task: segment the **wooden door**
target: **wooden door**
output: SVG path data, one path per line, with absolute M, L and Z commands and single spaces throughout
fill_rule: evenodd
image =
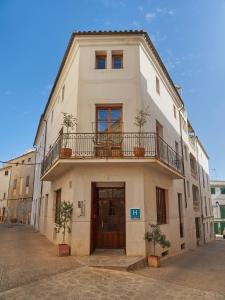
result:
M 94 230 L 93 234 L 94 244 L 94 248 L 101 249 L 125 249 L 125 188 L 96 188 L 96 205 L 93 206 L 95 210 L 94 227 L 93 225 Z

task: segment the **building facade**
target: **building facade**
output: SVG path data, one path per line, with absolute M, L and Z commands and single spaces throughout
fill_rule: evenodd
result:
M 151 245 L 147 244 L 143 238 L 151 223 L 158 223 L 171 242 L 171 249 L 158 249 L 158 254 L 163 256 L 176 254 L 213 239 L 209 188 L 208 179 L 208 157 L 189 122 L 180 91 L 173 83 L 147 33 L 142 31 L 126 31 L 122 32 L 77 32 L 73 33 L 39 124 L 35 140 L 37 150 L 32 217 L 32 225 L 56 244 L 60 241 L 60 236 L 55 231 L 54 226 L 57 216 L 57 209 L 62 201 L 71 201 L 74 206 L 72 222 L 72 231 L 68 238 L 73 255 L 89 255 L 96 249 L 124 249 L 128 256 L 144 256 L 151 252 Z M 62 126 L 62 112 L 71 113 L 77 120 L 77 126 L 68 135 Z M 139 112 L 147 112 L 146 123 L 141 133 L 134 122 Z M 70 148 L 70 157 L 64 157 L 63 148 Z M 204 215 L 206 204 L 208 209 Z
M 2 199 L 2 209 L 1 211 L 2 221 L 15 222 L 26 224 L 30 224 L 31 218 L 31 212 L 33 196 L 34 173 L 35 167 L 35 151 L 32 150 L 27 152 L 24 154 L 11 160 L 4 164 L 4 167 L 0 171 L 0 195 L 3 195 L 4 201 Z
M 214 221 L 214 230 L 216 234 L 223 234 L 223 232 L 225 228 L 225 181 L 221 181 L 217 180 L 210 182 L 211 188 L 212 205 L 213 209 Z

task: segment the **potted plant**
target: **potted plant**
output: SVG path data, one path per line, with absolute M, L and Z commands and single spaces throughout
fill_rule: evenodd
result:
M 150 115 L 148 111 L 148 109 L 140 109 L 142 110 L 138 110 L 136 114 L 135 119 L 134 126 L 135 124 L 138 128 L 138 146 L 136 146 L 133 148 L 133 152 L 136 157 L 143 157 L 145 154 L 145 148 L 143 144 L 143 135 L 142 137 L 143 132 L 143 128 L 147 121 L 147 117 L 151 116 Z
M 69 146 L 68 148 L 69 138 L 69 130 L 74 128 L 75 125 L 77 125 L 77 119 L 71 114 L 67 114 L 69 113 L 62 112 L 63 116 L 63 121 L 62 125 L 66 127 L 66 132 L 65 137 L 63 133 L 62 138 L 62 146 L 60 152 L 60 157 L 64 158 L 69 157 L 71 157 L 72 153 L 72 150 Z
M 162 248 L 169 247 L 170 247 L 170 243 L 167 239 L 166 241 L 166 236 L 161 232 L 160 227 L 160 226 L 156 224 L 150 224 L 151 229 L 152 230 L 145 233 L 145 237 L 143 238 L 149 242 L 153 242 L 153 248 L 154 250 L 153 255 L 148 256 L 148 265 L 152 267 L 160 267 L 160 257 L 156 255 L 156 245 L 159 244 Z
M 71 222 L 73 209 L 73 204 L 67 201 L 63 201 L 60 205 L 58 210 L 57 213 L 57 220 L 55 224 L 55 229 L 56 233 L 58 233 L 62 231 L 62 243 L 60 244 L 58 244 L 58 256 L 69 256 L 70 254 L 70 245 L 66 244 L 65 240 L 66 232 L 69 233 L 71 232 L 71 227 L 70 229 L 69 223 Z

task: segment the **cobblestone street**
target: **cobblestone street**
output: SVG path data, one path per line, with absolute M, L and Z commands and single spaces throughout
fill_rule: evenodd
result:
M 47 239 L 38 233 L 33 232 L 30 227 L 20 226 L 12 226 L 0 225 L 1 250 L 0 261 L 0 299 L 19 299 L 23 300 L 46 299 L 141 299 L 225 299 L 225 285 L 223 282 L 225 267 L 225 262 L 224 251 L 225 243 L 223 240 L 212 243 L 195 251 L 190 251 L 180 256 L 169 259 L 164 262 L 162 268 L 156 270 L 147 268 L 138 270 L 133 273 L 95 268 L 83 266 L 78 263 L 75 257 L 61 258 L 56 257 L 56 249 Z

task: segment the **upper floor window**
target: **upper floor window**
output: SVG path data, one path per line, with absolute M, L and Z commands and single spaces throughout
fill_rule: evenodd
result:
M 175 120 L 177 117 L 177 112 L 176 107 L 177 106 L 173 105 L 173 111 Z
M 123 68 L 123 55 L 121 51 L 120 52 L 116 51 L 113 51 L 112 54 L 112 68 L 115 69 L 119 69 Z
M 100 105 L 96 107 L 96 131 L 99 133 L 122 132 L 122 106 L 120 105 L 114 105 L 104 106 Z
M 191 172 L 192 176 L 196 178 L 197 176 L 197 162 L 195 158 L 191 153 L 190 156 L 190 162 Z
M 5 176 L 8 176 L 8 170 L 5 171 Z
M 64 100 L 65 96 L 65 84 L 62 89 L 62 102 Z
M 32 161 L 31 160 L 30 156 L 28 159 L 28 162 Z
M 215 194 L 215 187 L 211 187 L 211 194 Z
M 225 194 L 225 187 L 221 187 L 220 192 L 222 193 L 220 194 Z
M 25 160 L 24 161 L 23 159 L 21 163 L 24 164 Z
M 156 75 L 156 90 L 159 95 L 160 95 L 160 84 L 159 79 Z
M 96 52 L 95 68 L 98 69 L 106 69 L 106 63 L 107 57 L 106 52 Z
M 4 192 L 3 196 L 3 200 L 7 199 L 6 198 L 6 193 Z
M 28 187 L 29 186 L 30 176 L 27 176 L 26 179 L 26 187 Z

